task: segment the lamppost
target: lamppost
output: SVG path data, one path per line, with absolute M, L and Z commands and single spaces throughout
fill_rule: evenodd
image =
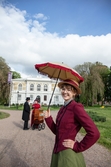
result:
M 11 91 L 12 81 L 12 72 L 10 72 L 12 71 L 8 72 L 8 78 L 9 90 L 9 106 L 10 108 L 11 100 L 11 93 L 12 89 Z
M 19 91 L 17 91 L 17 110 L 18 108 L 18 101 Z

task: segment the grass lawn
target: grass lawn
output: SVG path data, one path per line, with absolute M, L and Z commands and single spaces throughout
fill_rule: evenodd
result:
M 107 107 L 103 108 L 99 107 L 89 107 L 91 108 L 86 108 L 86 111 L 89 111 L 96 112 L 98 116 L 101 116 L 106 117 L 106 122 L 95 122 L 95 123 L 97 126 L 100 132 L 100 139 L 98 140 L 98 144 L 99 143 L 107 148 L 111 150 L 111 107 Z
M 0 119 L 3 119 L 9 117 L 11 115 L 9 113 L 3 112 L 0 111 Z

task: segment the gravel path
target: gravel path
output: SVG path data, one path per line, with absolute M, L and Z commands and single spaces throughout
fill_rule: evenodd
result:
M 23 129 L 23 122 L 21 119 L 22 111 L 5 111 L 9 113 L 10 113 L 10 117 L 6 118 L 7 119 L 0 120 L 0 167 L 50 167 L 50 162 L 54 141 L 54 136 L 48 128 L 47 125 L 45 129 L 41 131 L 35 130 L 29 129 L 31 130 L 25 131 Z M 85 162 L 86 160 L 87 167 L 111 167 L 111 151 L 109 151 L 103 147 L 97 144 L 91 147 L 91 148 L 84 152 Z M 51 112 L 55 119 L 56 113 L 56 112 Z M 82 138 L 79 133 L 78 135 L 78 139 Z

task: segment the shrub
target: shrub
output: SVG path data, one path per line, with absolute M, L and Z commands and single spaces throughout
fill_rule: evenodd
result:
M 99 122 L 105 122 L 106 121 L 106 117 L 100 116 L 96 114 L 98 113 L 90 111 L 88 113 L 90 117 L 91 117 L 93 121 L 97 122 L 101 121 Z

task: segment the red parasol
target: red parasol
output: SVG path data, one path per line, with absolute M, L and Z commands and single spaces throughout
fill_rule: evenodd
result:
M 46 75 L 50 78 L 55 79 L 57 79 L 56 82 L 51 98 L 49 104 L 48 108 L 49 108 L 52 98 L 53 95 L 55 90 L 56 84 L 57 86 L 58 79 L 62 80 L 71 79 L 75 80 L 79 83 L 83 82 L 84 80 L 83 78 L 78 72 L 64 64 L 47 62 L 48 63 L 36 64 L 35 67 L 38 71 L 40 73 L 44 75 Z
M 58 78 L 62 80 L 70 79 L 74 79 L 75 80 L 79 83 L 83 82 L 84 79 L 83 78 L 78 72 L 71 68 L 67 66 L 62 63 L 63 64 L 57 63 L 52 63 L 48 62 L 46 63 L 40 64 L 36 64 L 35 67 L 38 71 L 40 73 L 44 75 L 46 75 L 50 78 L 54 78 L 52 79 Z

